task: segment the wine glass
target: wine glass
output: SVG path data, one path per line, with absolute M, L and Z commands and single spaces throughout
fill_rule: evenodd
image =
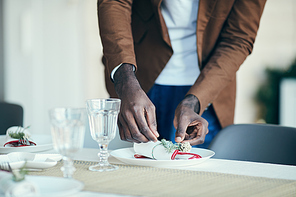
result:
M 84 141 L 85 130 L 86 118 L 86 110 L 82 108 L 54 108 L 49 111 L 49 115 L 51 124 L 51 131 L 54 149 L 58 152 L 63 156 L 63 167 L 60 168 L 63 172 L 63 176 L 67 178 L 72 178 L 73 173 L 76 169 L 73 165 L 73 157 L 78 151 L 82 149 Z
M 91 134 L 92 138 L 98 143 L 100 150 L 99 155 L 98 153 L 99 159 L 99 164 L 89 167 L 89 170 L 94 171 L 110 171 L 118 169 L 118 167 L 113 165 L 109 164 L 108 159 L 109 154 L 108 151 L 108 145 L 110 141 L 114 139 L 116 131 L 118 114 L 120 109 L 121 99 L 93 99 L 85 101 L 86 102 Z

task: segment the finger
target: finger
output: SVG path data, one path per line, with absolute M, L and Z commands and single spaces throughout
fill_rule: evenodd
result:
M 199 129 L 197 128 L 194 129 L 193 128 L 190 134 L 187 134 L 186 132 L 185 137 L 185 138 L 183 142 L 191 140 L 192 141 L 194 139 L 200 138 L 202 136 L 199 132 Z
M 184 140 L 184 142 L 188 142 L 192 145 L 194 145 L 203 144 L 205 139 L 206 133 L 208 133 L 204 130 L 206 129 L 203 125 L 199 124 L 195 126 L 194 131 L 190 134 L 188 139 Z
M 148 125 L 150 129 L 157 138 L 159 137 L 159 133 L 157 131 L 157 124 L 155 110 L 154 104 L 153 107 L 146 108 L 145 111 L 145 115 Z
M 208 134 L 209 133 L 208 126 L 209 125 L 205 126 L 206 134 Z
M 139 129 L 140 129 L 140 132 L 149 140 L 147 141 L 152 141 L 156 142 L 157 140 L 157 138 L 151 130 L 148 125 L 145 117 L 145 112 L 143 111 L 141 112 L 139 112 L 135 114 L 135 118 Z
M 128 141 L 127 140 L 125 137 L 123 127 L 119 119 L 120 115 L 118 118 L 118 127 L 119 131 L 120 139 L 124 141 Z
M 125 141 L 134 142 L 140 143 L 141 142 L 132 138 L 131 133 L 126 122 L 122 116 L 119 116 L 119 124 L 120 128 L 119 126 L 120 135 L 121 139 L 124 139 Z
M 208 124 L 207 120 L 206 120 L 203 118 L 201 116 L 199 120 L 196 120 L 190 123 L 188 126 L 196 126 L 194 125 L 202 126 L 203 127 L 202 131 L 206 131 L 206 135 L 208 132 Z
M 175 137 L 175 141 L 178 143 L 182 142 L 185 138 L 186 131 L 188 126 L 190 122 L 186 119 L 184 119 L 180 118 L 178 122 L 176 122 L 176 126 L 177 126 Z
M 186 132 L 185 137 L 183 142 L 190 139 L 190 137 Z
M 132 138 L 131 137 L 130 132 L 126 123 L 124 119 L 122 118 L 124 117 L 119 116 L 119 122 L 118 126 L 119 126 L 120 135 L 121 139 L 127 141 L 132 142 Z
M 190 132 L 189 137 L 189 139 L 192 139 L 197 137 L 201 137 L 202 133 L 201 134 L 201 129 L 197 126 L 199 125 L 195 126 L 192 128 L 191 134 Z
M 208 122 L 203 118 L 201 116 L 199 120 L 195 120 L 191 122 L 188 126 L 187 132 L 188 134 L 188 131 L 190 128 L 194 130 L 197 129 L 198 129 L 199 135 L 203 135 L 201 134 L 203 133 L 207 134 L 208 132 Z
M 182 141 L 185 143 L 185 142 L 189 142 L 192 146 L 202 144 L 204 143 L 205 139 L 205 138 L 200 136 L 192 139 Z
M 130 132 L 125 132 L 126 137 L 126 138 L 130 138 L 126 134 L 131 134 L 130 139 L 131 140 L 135 142 L 147 142 L 150 140 L 146 138 L 144 134 L 143 135 L 139 129 L 134 116 L 130 113 L 128 112 L 124 114 L 126 115 L 122 117 L 124 118 L 124 119 Z

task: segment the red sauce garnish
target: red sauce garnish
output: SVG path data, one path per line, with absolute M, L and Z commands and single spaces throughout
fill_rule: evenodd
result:
M 30 143 L 30 145 L 26 145 L 19 142 L 19 140 L 13 140 L 15 141 L 10 141 L 4 144 L 4 147 L 17 147 L 32 146 L 36 146 L 36 143 L 35 143 L 31 141 L 29 141 Z
M 172 160 L 174 160 L 177 154 L 178 155 L 192 155 L 192 157 L 188 158 L 188 160 L 195 159 L 203 158 L 198 154 L 192 153 L 182 152 L 178 150 L 175 150 L 171 157 Z
M 134 154 L 134 157 L 137 158 L 142 158 L 151 159 L 147 157 L 142 155 L 136 154 Z
M 193 153 L 182 152 L 178 150 L 175 150 L 171 157 L 172 160 L 174 160 L 177 155 L 192 155 L 192 157 L 188 158 L 188 160 L 195 159 L 203 158 L 200 155 Z M 151 159 L 151 158 L 138 154 L 134 154 L 134 158 L 141 159 Z

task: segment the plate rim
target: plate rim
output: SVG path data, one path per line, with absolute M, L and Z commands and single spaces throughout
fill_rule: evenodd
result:
M 15 150 L 19 150 L 16 152 L 39 152 L 52 149 L 53 147 L 53 143 L 51 140 L 51 143 L 42 144 L 37 146 L 19 147 L 3 147 L 2 143 L 0 146 L 0 154 L 4 154 L 8 153 L 15 152 Z M 32 138 L 33 137 L 37 136 L 35 137 L 41 136 L 46 137 L 46 136 L 51 138 L 51 135 L 49 134 L 32 134 Z M 7 135 L 0 135 L 0 139 L 6 136 Z M 34 150 L 31 150 L 32 149 Z
M 54 166 L 62 159 L 62 155 L 58 154 L 49 154 L 45 153 L 43 154 L 37 153 L 19 152 L 10 152 L 12 153 L 2 154 L 0 156 L 0 161 L 1 159 L 1 158 L 9 162 L 12 168 L 13 169 L 17 169 L 23 167 L 26 161 L 24 160 L 10 160 L 12 159 L 8 156 L 11 154 L 32 154 L 36 156 L 37 155 L 44 155 L 44 161 L 38 160 L 37 161 L 35 157 L 34 160 L 29 160 L 26 165 L 28 169 L 29 168 L 44 169 L 49 168 Z M 49 157 L 45 157 L 47 154 L 48 156 Z M 54 157 L 53 159 L 51 156 L 51 155 Z M 1 164 L 1 160 L 0 162 Z
M 85 186 L 83 182 L 75 179 L 66 179 L 62 177 L 44 176 L 33 175 L 29 175 L 25 178 L 29 181 L 34 181 L 34 179 L 51 179 L 51 180 L 47 180 L 51 182 L 51 183 L 55 183 L 55 187 L 54 185 L 53 188 L 56 188 L 56 184 L 60 184 L 59 180 L 65 182 L 69 182 L 69 185 L 73 185 L 74 182 L 78 184 L 74 186 L 72 186 L 71 190 L 64 190 L 61 192 L 55 192 L 43 193 L 39 193 L 39 195 L 46 196 L 66 196 L 77 193 L 83 190 L 84 186 Z M 52 181 L 53 178 L 54 179 L 57 181 Z M 52 187 L 51 189 L 50 191 L 52 191 Z M 35 184 L 38 185 L 38 184 L 39 183 Z
M 134 151 L 133 147 L 128 147 L 130 148 L 123 148 L 114 150 L 110 152 L 110 155 L 126 164 L 132 165 L 136 165 L 143 166 L 142 162 L 146 161 L 144 165 L 145 166 L 153 166 L 155 167 L 160 166 L 164 166 L 168 164 L 169 162 L 170 166 L 185 166 L 196 165 L 203 162 L 207 160 L 215 155 L 215 152 L 211 150 L 202 148 L 191 148 L 194 150 L 202 149 L 203 151 L 207 151 L 211 153 L 209 156 L 203 157 L 199 159 L 193 160 L 152 160 L 131 158 L 123 157 L 113 154 L 115 153 L 126 150 L 130 151 Z M 138 163 L 134 161 L 140 161 L 139 164 L 135 164 Z

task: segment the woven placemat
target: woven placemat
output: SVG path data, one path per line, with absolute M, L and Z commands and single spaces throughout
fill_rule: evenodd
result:
M 96 164 L 96 162 L 78 161 L 74 161 L 74 165 L 76 169 L 74 176 L 75 179 L 84 182 L 85 186 L 83 190 L 88 191 L 117 194 L 141 196 L 229 196 L 296 196 L 296 181 L 291 180 L 264 178 L 258 177 L 237 175 L 209 172 L 204 172 L 184 170 L 157 168 L 151 167 L 124 165 L 119 165 L 119 170 L 108 172 L 93 172 L 88 170 L 88 166 Z M 43 172 L 30 172 L 30 175 L 36 175 L 62 177 L 62 173 L 60 169 L 62 165 L 62 162 L 58 162 L 57 166 L 41 171 Z

